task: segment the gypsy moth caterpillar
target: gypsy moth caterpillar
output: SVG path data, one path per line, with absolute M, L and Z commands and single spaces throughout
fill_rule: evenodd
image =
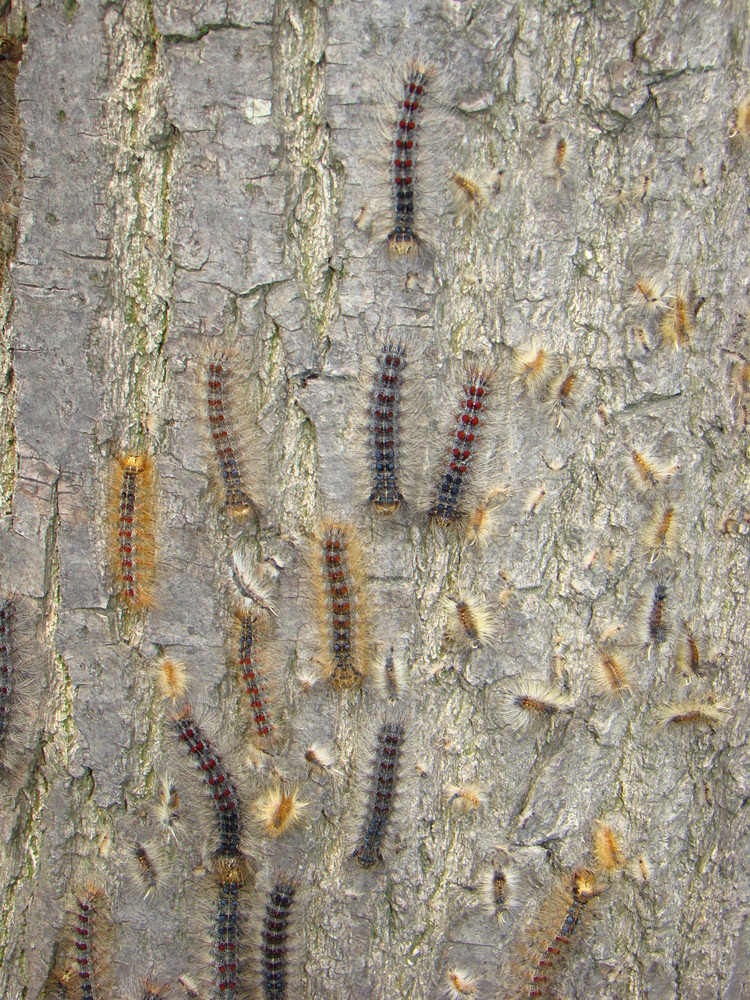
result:
M 136 841 L 129 845 L 125 856 L 125 860 L 128 873 L 141 892 L 143 900 L 154 900 L 164 891 L 167 880 L 166 856 L 163 849 L 159 845 L 147 842 Z
M 507 920 L 509 914 L 520 907 L 521 903 L 519 895 L 520 880 L 517 872 L 501 862 L 498 858 L 494 858 L 491 863 L 484 866 L 480 872 L 477 886 L 481 902 L 485 911 L 495 917 L 501 925 Z
M 485 421 L 484 410 L 493 373 L 491 369 L 469 362 L 465 368 L 463 391 L 451 429 L 447 458 L 441 464 L 429 511 L 430 517 L 441 526 L 458 526 L 465 521 L 470 511 L 475 484 Z
M 476 218 L 484 209 L 487 205 L 489 200 L 489 192 L 488 187 L 484 180 L 476 176 L 463 172 L 452 171 L 449 176 L 457 215 L 463 219 Z
M 219 842 L 216 855 L 227 857 L 240 857 L 242 852 L 243 818 L 237 788 L 230 772 L 224 764 L 220 755 L 197 722 L 190 708 L 187 707 L 173 718 L 173 725 L 179 739 L 200 771 L 214 807 Z
M 638 492 L 645 494 L 656 492 L 669 481 L 679 467 L 678 463 L 667 464 L 654 457 L 652 453 L 646 449 L 637 450 L 631 448 L 628 473 L 633 485 Z
M 682 347 L 688 347 L 692 340 L 696 325 L 697 303 L 693 292 L 683 287 L 679 287 L 667 296 L 667 307 L 660 317 L 659 330 L 663 343 L 677 351 Z
M 608 874 L 626 868 L 629 858 L 623 851 L 619 838 L 611 825 L 603 820 L 595 822 L 593 833 L 593 851 L 598 870 Z
M 242 703 L 248 707 L 251 718 L 251 739 L 261 749 L 269 749 L 278 737 L 277 716 L 274 693 L 274 671 L 268 647 L 268 630 L 265 618 L 258 613 L 236 605 L 232 611 L 230 635 L 230 663 L 242 686 Z
M 699 676 L 701 672 L 701 650 L 690 625 L 687 621 L 683 620 L 681 629 L 676 642 L 674 655 L 676 668 L 685 677 L 688 684 L 694 678 Z
M 632 288 L 631 302 L 636 308 L 644 312 L 658 313 L 667 309 L 666 293 L 667 289 L 667 283 L 663 276 L 655 271 L 644 275 L 636 280 Z
M 556 885 L 528 929 L 529 938 L 520 970 L 521 985 L 517 995 L 521 996 L 522 992 L 529 998 L 540 998 L 548 995 L 552 981 L 563 960 L 564 954 L 563 949 L 571 943 L 571 939 L 582 923 L 590 903 L 605 889 L 599 882 L 594 872 L 585 868 L 576 868 L 568 879 Z
M 159 777 L 157 788 L 152 808 L 152 812 L 156 822 L 167 833 L 167 839 L 172 838 L 178 840 L 178 833 L 182 828 L 182 822 L 180 816 L 180 801 L 177 786 L 171 775 L 166 774 Z
M 111 472 L 107 522 L 109 563 L 116 599 L 128 610 L 136 612 L 151 608 L 154 602 L 155 558 L 156 472 L 151 456 L 132 453 L 115 456 Z
M 624 696 L 631 690 L 631 665 L 629 659 L 624 651 L 606 646 L 604 646 L 597 650 L 594 659 L 594 687 L 598 693 L 608 697 Z
M 642 645 L 647 647 L 649 660 L 653 648 L 661 646 L 667 641 L 670 630 L 670 619 L 668 605 L 669 592 L 665 582 L 659 581 L 654 586 L 650 601 L 642 600 L 635 616 L 635 629 L 636 637 Z
M 107 984 L 107 973 L 108 961 L 106 938 L 108 929 L 104 895 L 101 889 L 89 884 L 82 891 L 75 894 L 75 903 L 72 932 L 75 949 L 75 959 L 77 967 L 78 993 L 80 1000 L 105 1000 L 109 995 Z
M 362 780 L 365 784 L 364 799 L 361 812 L 362 816 L 358 838 L 352 855 L 363 869 L 370 869 L 383 861 L 386 837 L 392 822 L 403 774 L 406 739 L 406 717 L 401 714 L 386 713 L 377 724 L 365 745 L 366 758 L 361 763 Z
M 331 684 L 336 687 L 347 688 L 361 683 L 369 672 L 371 651 L 368 603 L 369 593 L 363 568 L 363 558 L 355 531 L 350 525 L 339 522 L 324 522 L 315 537 L 315 551 L 312 562 L 311 571 L 314 592 L 314 604 L 322 663 Z
M 445 788 L 444 797 L 447 805 L 456 816 L 463 816 L 475 811 L 487 802 L 487 796 L 477 783 L 466 783 L 461 785 L 448 784 Z
M 238 998 L 243 995 L 241 978 L 241 947 L 245 926 L 245 921 L 243 893 L 246 872 L 239 857 L 218 857 L 214 873 L 216 888 L 213 917 L 212 950 L 213 985 L 219 997 Z
M 466 997 L 474 997 L 478 995 L 479 983 L 479 979 L 467 970 L 460 968 L 453 968 L 448 971 L 447 976 L 449 985 L 448 996 L 453 1000 L 461 1000 Z
M 430 155 L 432 144 L 423 130 L 425 112 L 429 113 L 431 98 L 435 75 L 434 69 L 423 64 L 417 59 L 411 59 L 407 65 L 391 109 L 383 115 L 383 129 L 390 152 L 387 173 L 389 180 L 386 204 L 379 229 L 383 230 L 389 251 L 395 257 L 412 257 L 431 242 L 430 208 L 434 169 Z
M 375 680 L 378 692 L 380 696 L 394 703 L 399 701 L 404 697 L 408 682 L 407 668 L 402 657 L 395 653 L 393 645 L 387 652 L 380 657 L 375 674 Z
M 166 654 L 161 653 L 151 662 L 151 668 L 156 680 L 157 689 L 162 700 L 175 702 L 184 698 L 187 691 L 187 666 L 181 661 L 176 660 Z
M 745 141 L 750 139 L 750 94 L 746 94 L 738 103 L 734 111 L 730 125 L 729 136 L 730 139 L 739 139 Z
M 446 605 L 449 614 L 447 632 L 449 638 L 456 648 L 464 652 L 470 652 L 481 647 L 492 647 L 498 630 L 497 615 L 487 602 L 474 600 L 458 594 L 447 596 Z
M 238 345 L 215 341 L 200 355 L 199 364 L 203 387 L 204 419 L 207 425 L 212 456 L 210 480 L 213 496 L 218 507 L 232 518 L 242 521 L 251 516 L 257 517 L 260 512 L 265 464 L 262 445 L 248 406 L 250 369 Z
M 378 513 L 389 514 L 398 509 L 404 499 L 404 479 L 405 471 L 403 457 L 403 389 L 407 364 L 407 343 L 403 341 L 386 341 L 379 347 L 369 390 L 367 432 L 368 448 L 367 465 L 369 476 L 369 503 Z
M 520 677 L 509 681 L 500 697 L 502 713 L 508 725 L 517 730 L 524 730 L 535 724 L 547 723 L 560 712 L 573 710 L 573 701 L 569 694 L 557 686 L 538 679 Z
M 712 729 L 717 728 L 726 722 L 731 711 L 731 706 L 728 701 L 716 698 L 711 694 L 704 694 L 703 696 L 659 705 L 655 707 L 654 712 L 659 728 L 677 725 L 686 725 L 707 726 Z
M 530 347 L 513 349 L 511 365 L 513 373 L 512 381 L 519 384 L 529 397 L 536 399 L 540 398 L 545 392 L 552 378 L 554 370 L 554 357 L 543 347 L 537 347 L 533 337 Z
M 555 426 L 556 430 L 560 431 L 569 420 L 572 410 L 576 407 L 580 393 L 581 377 L 575 366 L 567 364 L 552 380 L 548 386 L 545 401 L 545 409 Z
M 543 176 L 552 181 L 558 191 L 566 184 L 571 183 L 576 157 L 576 151 L 575 144 L 571 135 L 567 133 L 551 133 L 542 145 L 540 162 Z
M 275 781 L 253 802 L 253 811 L 255 820 L 261 831 L 270 838 L 277 838 L 305 822 L 305 813 L 309 802 L 299 801 L 299 786 L 288 788 L 283 781 Z
M 296 878 L 280 873 L 273 880 L 263 896 L 263 907 L 259 922 L 258 937 L 258 959 L 257 966 L 258 990 L 255 995 L 262 1000 L 292 1000 L 297 994 L 294 971 L 294 916 L 300 884 Z
M 650 563 L 672 556 L 679 547 L 682 527 L 680 510 L 677 504 L 671 501 L 662 501 L 654 509 L 651 515 L 644 525 L 641 532 L 641 542 L 646 553 L 650 558 Z

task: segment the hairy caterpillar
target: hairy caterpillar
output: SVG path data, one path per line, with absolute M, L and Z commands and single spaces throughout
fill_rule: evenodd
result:
M 153 459 L 149 456 L 132 453 L 116 456 L 111 475 L 108 520 L 108 543 L 110 568 L 117 600 L 129 611 L 140 611 L 153 607 L 156 545 L 155 541 L 156 481 Z
M 393 816 L 403 776 L 406 735 L 406 718 L 401 715 L 386 715 L 382 719 L 369 742 L 369 754 L 367 762 L 367 787 L 359 836 L 352 855 L 364 869 L 372 868 L 382 861 L 387 832 L 393 821 Z
M 255 994 L 260 1000 L 291 1000 L 298 995 L 293 968 L 295 951 L 294 942 L 294 915 L 300 884 L 296 879 L 279 873 L 273 880 L 263 898 L 262 910 L 259 916 L 257 974 L 258 982 Z

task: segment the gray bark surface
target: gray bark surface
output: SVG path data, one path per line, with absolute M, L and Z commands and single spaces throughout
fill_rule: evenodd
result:
M 739 2 L 552 3 L 257 0 L 46 2 L 9 11 L 3 36 L 25 44 L 15 89 L 24 134 L 16 259 L 2 285 L 0 580 L 35 601 L 44 688 L 20 782 L 2 798 L 1 820 L 0 994 L 14 999 L 40 996 L 75 884 L 92 877 L 105 885 L 112 916 L 113 977 L 121 984 L 150 972 L 165 980 L 190 970 L 199 946 L 196 898 L 211 893 L 206 867 L 208 801 L 167 726 L 148 664 L 160 649 L 188 663 L 191 701 L 214 711 L 217 741 L 243 785 L 246 810 L 272 772 L 301 783 L 310 823 L 276 842 L 258 842 L 264 866 L 299 869 L 305 887 L 297 928 L 304 998 L 444 997 L 449 968 L 469 968 L 481 979 L 480 997 L 505 997 L 522 930 L 557 875 L 590 860 L 592 825 L 603 817 L 621 832 L 628 853 L 649 859 L 650 882 L 612 877 L 587 934 L 562 967 L 560 997 L 747 1000 L 750 995 L 747 700 L 748 546 L 748 433 L 728 379 L 747 338 L 750 140 L 729 139 L 733 111 L 750 87 L 748 5 Z M 351 860 L 357 749 L 380 700 L 375 692 L 302 691 L 295 674 L 316 656 L 305 555 L 307 541 L 323 514 L 359 524 L 375 601 L 375 640 L 402 651 L 410 667 L 414 772 L 402 797 L 400 831 L 386 865 L 364 873 Z M 384 520 L 367 511 L 356 469 L 362 365 L 375 335 L 404 331 L 421 347 L 413 461 L 428 468 L 442 453 L 446 399 L 469 354 L 495 365 L 495 421 L 486 487 L 509 486 L 497 532 L 482 548 L 430 527 L 416 502 Z M 360 219 L 387 167 L 377 148 L 381 94 L 416 49 L 436 70 L 447 112 L 432 119 L 437 190 L 448 170 L 503 174 L 499 190 L 476 221 L 457 221 L 450 200 L 437 199 L 435 252 L 405 266 L 377 247 Z M 250 406 L 268 454 L 269 500 L 261 525 L 242 539 L 210 505 L 195 393 L 196 357 L 207 334 L 235 338 L 252 361 Z M 224 567 L 240 541 L 273 572 L 287 739 L 261 775 L 245 762 L 232 684 L 226 681 Z M 138 619 L 118 611 L 106 576 L 106 491 L 112 456 L 147 437 L 159 475 L 157 606 Z M 635 689 L 625 700 L 607 701 L 593 691 L 591 660 L 609 625 L 629 627 L 660 571 L 667 576 L 674 629 L 664 650 L 633 646 Z M 671 493 L 681 498 L 684 544 L 667 569 L 649 565 L 638 538 L 651 506 L 628 485 L 626 468 L 632 446 L 680 463 Z M 123 855 L 134 838 L 156 836 L 149 811 L 157 778 L 177 772 L 189 830 L 169 851 L 172 884 L 160 899 L 143 902 L 125 873 Z M 583 385 L 578 405 L 562 431 L 511 383 L 511 351 L 533 338 L 577 365 Z M 681 619 L 690 620 L 708 655 L 690 689 L 728 700 L 732 713 L 721 728 L 655 726 L 655 706 L 686 694 L 672 660 Z M 692 345 L 675 352 L 659 344 L 656 321 L 629 304 L 633 282 L 653 265 L 703 298 Z M 562 679 L 576 708 L 546 729 L 515 734 L 502 720 L 501 691 L 516 676 Z M 496 602 L 500 623 L 498 646 L 461 657 L 445 643 L 446 595 L 460 590 Z M 524 908 L 501 927 L 480 909 L 473 886 L 498 844 L 522 875 Z M 575 139 L 573 177 L 557 190 L 539 165 L 550 132 Z M 479 782 L 489 800 L 470 816 L 457 817 L 445 806 L 445 786 Z M 312 778 L 302 755 L 312 739 L 338 748 L 342 776 Z M 606 201 L 613 188 L 636 184 L 650 175 L 649 197 L 618 209 Z M 526 496 L 543 487 L 545 498 L 529 517 Z M 646 328 L 648 352 L 633 330 Z

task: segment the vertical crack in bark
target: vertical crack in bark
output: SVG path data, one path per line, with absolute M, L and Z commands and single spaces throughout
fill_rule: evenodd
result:
M 168 329 L 174 277 L 172 246 L 170 190 L 178 133 L 167 117 L 163 94 L 162 42 L 149 0 L 130 0 L 120 8 L 111 7 L 104 18 L 109 46 L 109 79 L 104 118 L 108 178 L 104 198 L 109 215 L 110 239 L 109 243 L 111 307 L 101 326 L 102 343 L 93 347 L 103 374 L 112 384 L 111 404 L 119 447 L 134 446 L 155 426 L 149 415 L 160 409 L 167 372 L 163 351 Z
M 13 331 L 11 320 L 14 300 L 9 280 L 10 266 L 16 255 L 18 211 L 23 191 L 23 179 L 21 166 L 22 134 L 15 84 L 27 31 L 25 10 L 22 4 L 17 9 L 5 11 L 0 21 L 0 439 L 4 443 L 0 453 L 0 518 L 12 514 L 12 503 L 17 477 L 17 448 L 15 423 L 17 400 L 13 363 Z
M 315 3 L 278 0 L 274 9 L 274 112 L 282 139 L 286 161 L 291 171 L 287 209 L 287 252 L 294 257 L 298 279 L 309 308 L 311 331 L 319 347 L 324 349 L 327 331 L 338 313 L 338 292 L 341 273 L 332 263 L 334 252 L 334 228 L 341 195 L 342 167 L 333 154 L 330 141 L 330 129 L 325 116 L 326 92 L 326 71 L 325 62 L 326 20 L 323 7 Z

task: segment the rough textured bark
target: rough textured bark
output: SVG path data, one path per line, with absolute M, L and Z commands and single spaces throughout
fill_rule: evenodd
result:
M 268 449 L 271 496 L 266 516 L 244 541 L 274 571 L 288 738 L 273 760 L 281 775 L 305 782 L 311 824 L 261 849 L 268 865 L 299 869 L 305 890 L 299 927 L 304 997 L 436 997 L 446 994 L 448 968 L 467 967 L 481 977 L 481 996 L 507 996 L 509 961 L 552 876 L 588 859 L 593 820 L 606 816 L 624 833 L 627 850 L 650 859 L 651 881 L 613 878 L 586 939 L 565 964 L 560 991 L 569 997 L 741 998 L 750 996 L 746 655 L 748 598 L 746 398 L 731 397 L 730 370 L 747 347 L 750 143 L 729 137 L 733 110 L 748 88 L 748 7 L 742 3 L 551 3 L 258 0 L 51 2 L 30 7 L 13 0 L 0 13 L 0 228 L 1 583 L 36 600 L 45 691 L 19 786 L 3 797 L 0 992 L 13 999 L 40 995 L 74 881 L 92 873 L 106 886 L 113 918 L 115 979 L 148 972 L 172 978 L 190 966 L 206 824 L 196 822 L 169 853 L 173 884 L 159 900 L 143 902 L 123 872 L 126 844 L 149 834 L 155 782 L 175 754 L 147 665 L 160 649 L 189 663 L 192 700 L 220 709 L 219 738 L 250 802 L 265 779 L 244 763 L 226 670 L 221 570 L 239 534 L 211 509 L 193 399 L 196 355 L 206 334 L 224 332 L 254 357 L 252 407 Z M 374 333 L 404 331 L 423 346 L 425 432 L 415 451 L 441 454 L 439 389 L 472 351 L 496 365 L 496 426 L 487 485 L 510 486 L 496 533 L 483 549 L 429 527 L 414 504 L 383 520 L 366 511 L 354 466 L 360 367 Z M 355 812 L 351 759 L 379 702 L 375 692 L 301 691 L 295 673 L 316 655 L 304 558 L 305 541 L 323 513 L 360 522 L 376 601 L 375 639 L 400 647 L 410 665 L 417 773 L 407 794 L 397 848 L 385 866 L 363 873 L 352 862 L 347 822 Z M 457 222 L 449 202 L 438 204 L 436 252 L 414 264 L 393 262 L 357 224 L 388 154 L 377 160 L 378 94 L 416 48 L 435 66 L 449 104 L 439 169 L 503 172 L 500 189 L 476 222 Z M 645 447 L 681 465 L 673 480 L 687 530 L 669 582 L 674 621 L 689 620 L 711 654 L 694 686 L 731 702 L 730 720 L 719 729 L 654 727 L 654 707 L 683 693 L 673 666 L 675 632 L 659 653 L 636 647 L 633 695 L 609 704 L 592 690 L 590 661 L 605 629 L 629 622 L 657 572 L 638 547 L 649 506 L 628 486 L 625 469 L 631 447 Z M 114 453 L 146 442 L 155 455 L 160 482 L 158 607 L 139 618 L 117 611 L 104 571 L 106 480 Z M 511 351 L 532 338 L 575 363 L 584 387 L 570 421 L 561 431 L 511 384 Z M 655 323 L 628 303 L 634 280 L 654 264 L 703 300 L 692 345 L 676 353 L 660 345 Z M 571 689 L 576 708 L 548 730 L 516 734 L 503 723 L 500 692 L 512 675 L 547 678 L 552 672 Z M 446 595 L 459 589 L 501 603 L 499 647 L 456 656 L 445 645 Z M 472 886 L 498 844 L 522 874 L 527 907 L 501 928 L 480 910 Z M 575 137 L 575 169 L 559 189 L 540 169 L 548 134 Z M 311 738 L 340 749 L 342 777 L 312 780 L 302 755 Z M 444 805 L 444 787 L 478 780 L 489 800 L 473 815 L 458 818 Z M 195 775 L 183 775 L 180 788 L 191 817 L 208 815 Z M 650 176 L 648 196 L 617 207 L 607 195 L 642 183 Z M 15 150 L 14 81 L 23 132 L 22 198 Z M 544 499 L 529 517 L 526 495 L 544 487 Z

